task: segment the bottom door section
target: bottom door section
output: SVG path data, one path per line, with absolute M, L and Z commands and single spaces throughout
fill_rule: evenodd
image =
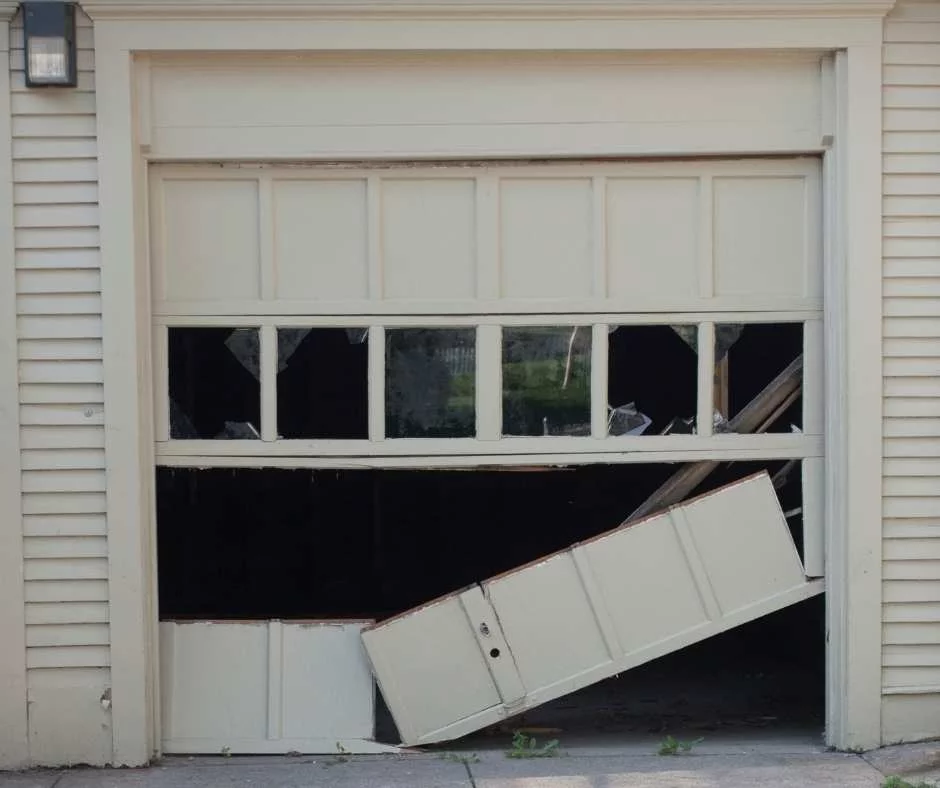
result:
M 321 753 L 382 751 L 392 749 L 372 742 L 374 726 L 374 684 L 359 636 L 367 621 L 321 622 L 285 621 L 163 621 L 160 625 L 163 751 L 168 754 L 287 753 L 291 751 Z

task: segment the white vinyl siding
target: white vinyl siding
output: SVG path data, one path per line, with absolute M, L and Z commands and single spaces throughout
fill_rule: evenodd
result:
M 93 31 L 89 18 L 78 14 L 79 85 L 76 91 L 25 90 L 22 23 L 15 20 L 11 39 L 12 140 L 21 445 L 23 536 L 30 743 L 30 756 L 33 763 L 106 762 L 112 757 L 109 719 L 101 699 L 109 683 L 108 551 L 106 532 L 102 366 Z
M 885 692 L 883 730 L 886 742 L 937 735 L 940 705 L 940 3 L 901 1 L 885 23 L 884 76 L 884 504 L 883 587 L 884 617 L 883 686 Z

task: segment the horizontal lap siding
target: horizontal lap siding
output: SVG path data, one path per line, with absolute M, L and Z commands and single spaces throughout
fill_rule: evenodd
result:
M 884 102 L 884 390 L 884 512 L 883 579 L 884 624 L 883 683 L 885 695 L 883 731 L 886 742 L 940 735 L 940 2 L 902 2 L 885 23 Z
M 27 90 L 22 69 L 22 26 L 16 21 L 12 31 L 11 54 L 15 258 L 16 274 L 26 612 L 31 754 L 35 763 L 110 761 L 110 725 L 100 699 L 109 682 L 110 649 L 104 455 L 102 342 L 101 338 L 96 119 L 95 115 L 93 30 L 89 19 L 78 14 L 79 84 L 75 91 Z M 63 752 L 63 726 L 79 717 L 85 719 L 81 734 L 68 730 L 68 752 Z

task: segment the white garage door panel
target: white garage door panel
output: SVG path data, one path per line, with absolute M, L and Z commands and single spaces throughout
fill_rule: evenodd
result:
M 163 751 L 171 754 L 232 752 L 237 753 L 335 752 L 338 744 L 351 751 L 377 751 L 383 748 L 371 741 L 374 731 L 374 684 L 359 635 L 366 622 L 195 621 L 189 622 L 165 621 L 160 624 L 160 655 Z
M 697 178 L 610 178 L 607 182 L 607 217 L 608 292 L 614 298 L 648 296 L 653 298 L 694 297 L 700 292 L 701 228 L 700 216 L 701 185 Z
M 200 181 L 168 181 L 164 183 L 162 257 L 165 262 L 165 276 L 158 278 L 156 292 L 168 299 L 195 299 L 216 300 L 257 298 L 260 294 L 260 259 L 258 221 L 258 182 L 253 180 L 204 180 Z
M 305 56 L 220 58 L 154 57 L 151 69 L 151 89 L 142 116 L 152 118 L 151 156 L 178 159 L 363 158 L 671 154 L 698 152 L 800 152 L 820 149 L 820 57 L 812 54 L 673 56 L 516 53 L 447 55 L 406 53 L 369 57 L 335 54 Z
M 302 297 L 314 300 L 352 300 L 368 298 L 367 223 L 366 182 L 361 180 L 276 180 L 272 183 L 275 280 L 275 297 L 283 299 Z
M 823 591 L 821 581 L 807 581 L 768 474 L 762 473 L 671 509 L 668 513 L 614 531 L 363 631 L 362 637 L 374 671 L 406 744 L 425 744 L 460 736 Z
M 382 218 L 381 231 L 384 278 L 384 294 L 387 298 L 472 299 L 476 295 L 475 214 L 476 189 L 474 179 L 401 180 L 389 179 L 382 182 Z
M 821 305 L 821 248 L 819 228 L 819 163 L 818 159 L 528 165 L 323 167 L 158 165 L 152 169 L 152 233 L 156 314 L 320 314 L 574 312 L 818 309 Z

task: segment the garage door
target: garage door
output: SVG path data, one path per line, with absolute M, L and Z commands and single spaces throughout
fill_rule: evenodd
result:
M 822 298 L 819 161 L 813 158 L 647 162 L 459 163 L 153 165 L 150 174 L 156 457 L 162 466 L 275 468 L 404 467 L 769 460 L 786 461 L 802 480 L 803 567 L 777 507 L 761 506 L 713 545 L 720 569 L 750 526 L 766 525 L 766 543 L 786 545 L 765 568 L 777 585 L 746 597 L 754 616 L 820 590 L 803 577 L 822 575 Z M 677 378 L 644 347 L 658 337 L 684 348 L 688 374 Z M 758 419 L 747 409 L 785 373 L 798 383 Z M 403 721 L 415 740 L 453 730 L 454 709 L 433 720 Z M 661 395 L 633 402 L 621 395 L 626 380 L 660 385 Z M 752 390 L 747 397 L 728 395 L 728 383 L 747 373 Z M 713 614 L 692 639 L 733 624 Z M 502 697 L 506 675 L 472 701 Z M 444 627 L 480 623 L 445 616 Z M 733 355 L 749 336 L 750 357 Z M 517 639 L 510 651 L 524 653 L 528 644 Z M 540 677 L 557 685 L 571 676 Z

